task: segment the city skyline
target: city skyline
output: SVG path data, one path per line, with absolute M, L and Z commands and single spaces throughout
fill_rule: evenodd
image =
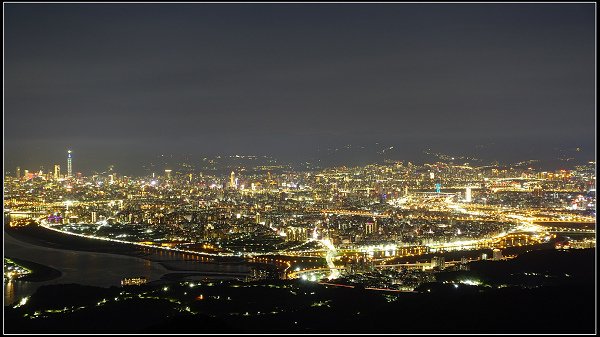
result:
M 377 147 L 383 149 L 360 158 L 347 159 L 356 153 L 356 147 L 348 146 L 337 148 L 330 148 L 326 150 L 334 159 L 327 160 L 324 156 L 323 160 L 316 158 L 312 161 L 300 159 L 294 160 L 283 160 L 271 156 L 243 155 L 224 155 L 202 156 L 162 154 L 138 163 L 137 166 L 122 165 L 114 160 L 108 165 L 93 167 L 85 162 L 76 162 L 85 168 L 72 171 L 73 150 L 66 150 L 67 156 L 62 159 L 32 164 L 28 166 L 17 165 L 13 170 L 6 168 L 5 175 L 15 175 L 20 178 L 22 169 L 35 175 L 41 172 L 43 176 L 54 172 L 53 177 L 60 176 L 61 164 L 66 164 L 67 171 L 65 178 L 75 174 L 95 175 L 113 172 L 130 176 L 141 176 L 160 173 L 164 170 L 171 171 L 175 168 L 177 173 L 201 173 L 206 170 L 211 171 L 226 171 L 230 168 L 246 170 L 257 166 L 256 160 L 266 163 L 277 164 L 276 167 L 302 171 L 314 171 L 322 169 L 340 167 L 358 167 L 369 164 L 398 163 L 430 164 L 441 163 L 448 160 L 452 163 L 467 165 L 474 168 L 492 166 L 501 167 L 521 166 L 526 165 L 532 169 L 550 171 L 570 169 L 576 166 L 595 163 L 595 158 L 581 152 L 580 148 L 562 149 L 556 149 L 553 160 L 542 160 L 523 157 L 520 162 L 500 161 L 494 159 L 463 155 L 459 153 L 449 154 L 434 152 L 428 149 L 408 157 L 384 156 L 386 150 L 390 151 L 394 147 Z M 365 152 L 365 147 L 359 147 Z
M 421 334 L 566 334 L 589 333 L 597 331 L 596 238 L 596 3 L 8 3 L 3 3 L 4 31 L 3 332 L 10 334 Z

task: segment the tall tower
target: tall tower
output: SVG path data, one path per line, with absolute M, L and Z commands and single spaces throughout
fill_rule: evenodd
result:
M 230 175 L 230 186 L 231 188 L 235 188 L 236 184 L 235 178 L 235 174 L 233 170 Z
M 55 166 L 54 164 L 54 179 L 57 180 L 60 178 L 60 165 L 56 164 Z
M 71 155 L 72 151 L 70 150 L 68 150 L 67 165 L 67 175 L 68 177 L 72 177 L 72 157 Z
M 21 178 L 21 169 L 18 165 L 16 168 L 16 178 L 19 179 Z

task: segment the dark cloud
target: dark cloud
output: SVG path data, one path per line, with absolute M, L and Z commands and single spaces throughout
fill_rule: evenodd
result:
M 17 4 L 5 4 L 5 166 L 49 164 L 63 160 L 65 148 L 69 146 L 86 155 L 82 171 L 123 159 L 122 166 L 137 167 L 142 157 L 168 151 L 175 153 L 252 153 L 294 157 L 314 155 L 317 148 L 336 144 L 385 142 L 419 147 L 438 146 L 457 152 L 471 150 L 475 144 L 489 142 L 529 144 L 541 149 L 551 143 L 594 147 L 595 126 L 595 4 Z M 509 158 L 512 153 L 498 153 L 498 157 Z

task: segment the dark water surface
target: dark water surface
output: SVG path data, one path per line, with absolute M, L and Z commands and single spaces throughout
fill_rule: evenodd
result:
M 153 254 L 153 260 L 160 260 L 174 270 L 167 269 L 163 264 L 136 257 L 113 254 L 58 249 L 39 246 L 18 240 L 4 231 L 4 256 L 30 261 L 56 269 L 63 273 L 60 277 L 46 281 L 37 282 L 15 281 L 4 283 L 4 305 L 8 305 L 21 300 L 21 298 L 33 294 L 40 285 L 74 283 L 101 287 L 120 286 L 121 278 L 136 276 L 144 276 L 150 281 L 158 280 L 164 275 L 170 273 L 181 273 L 188 271 L 210 273 L 224 273 L 220 277 L 212 276 L 218 279 L 227 278 L 227 274 L 248 273 L 250 269 L 246 266 L 234 266 L 225 264 L 207 263 L 200 261 L 176 261 L 178 258 L 169 253 Z

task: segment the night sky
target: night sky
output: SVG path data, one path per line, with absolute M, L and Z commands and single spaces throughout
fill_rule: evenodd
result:
M 347 144 L 393 146 L 397 159 L 404 160 L 426 148 L 453 153 L 468 153 L 482 144 L 496 144 L 496 153 L 486 153 L 506 161 L 556 155 L 556 148 L 580 148 L 593 161 L 595 146 L 595 3 L 581 4 L 4 4 L 5 51 L 4 126 L 5 171 L 14 171 L 15 166 L 32 169 L 59 164 L 66 170 L 66 148 L 74 149 L 74 170 L 86 173 L 114 164 L 121 170 L 133 172 L 145 161 L 163 153 L 181 155 L 254 154 L 301 160 L 327 155 L 327 149 Z

